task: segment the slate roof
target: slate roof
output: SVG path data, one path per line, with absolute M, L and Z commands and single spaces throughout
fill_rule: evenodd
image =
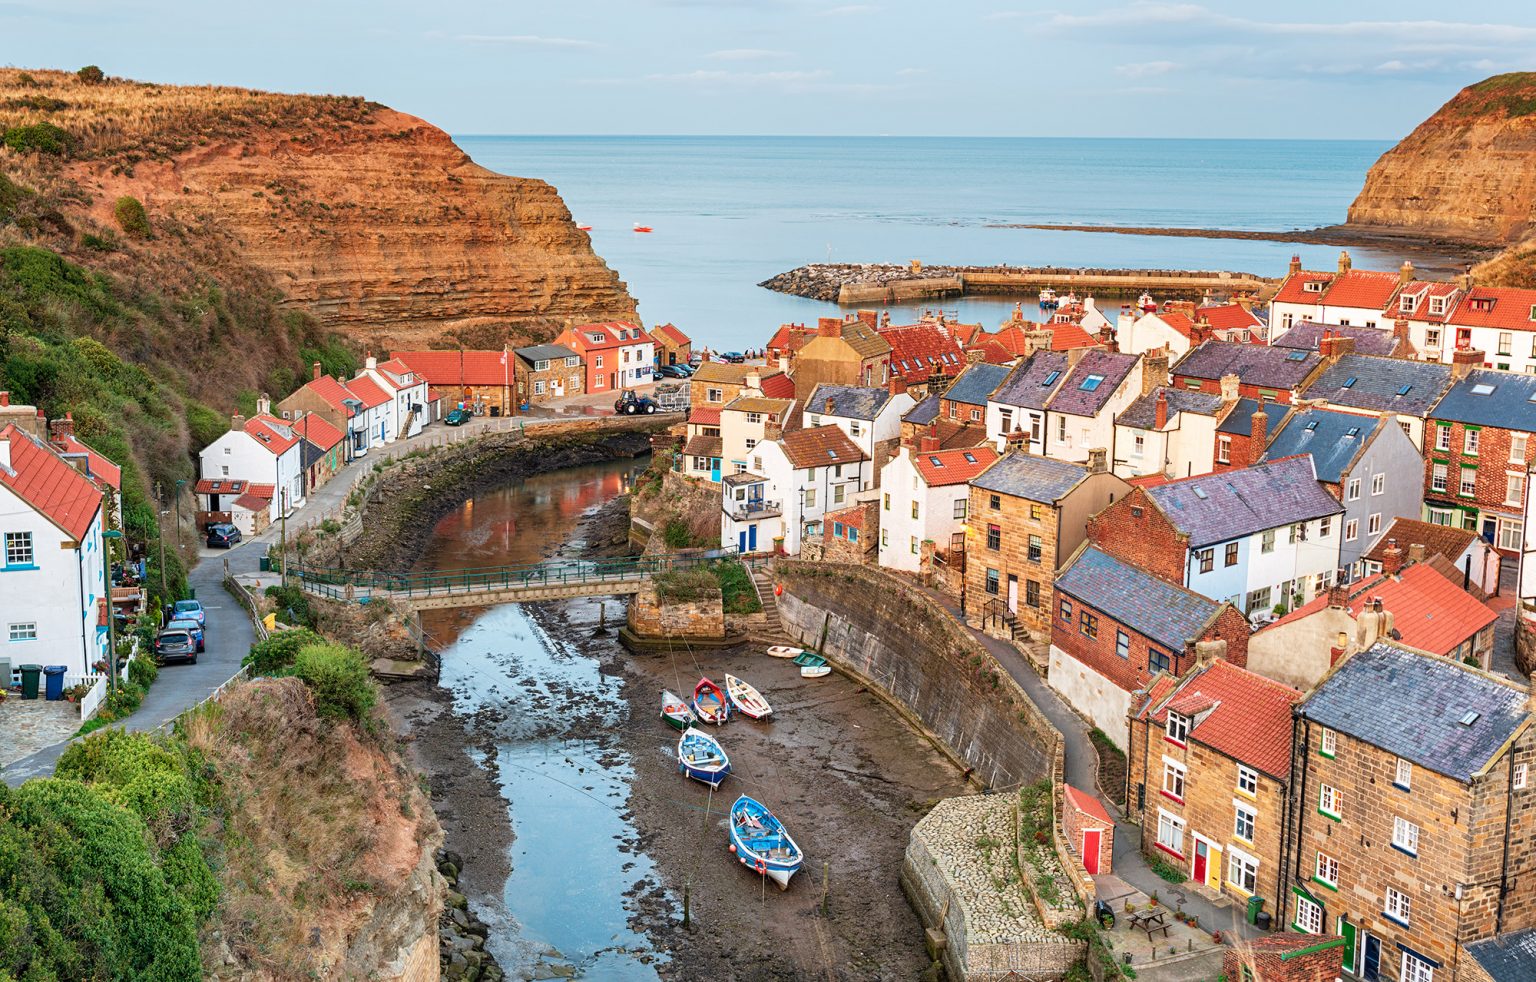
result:
M 1175 653 L 1182 653 L 1186 641 L 1199 638 L 1205 627 L 1222 607 L 1222 603 L 1162 580 L 1140 569 L 1125 563 L 1090 545 L 1074 558 L 1055 580 L 1056 589 L 1070 595 Z
M 1151 392 L 1141 396 L 1129 405 L 1116 419 L 1117 424 L 1142 429 L 1151 429 L 1155 426 L 1157 394 L 1160 390 L 1165 393 L 1168 407 L 1168 419 L 1172 420 L 1177 414 L 1187 412 L 1198 415 L 1216 416 L 1223 402 L 1219 395 L 1168 387 L 1159 387 Z
M 1244 436 L 1252 436 L 1252 416 L 1262 407 L 1268 418 L 1266 425 L 1266 434 L 1275 433 L 1279 427 L 1283 426 L 1293 411 L 1293 407 L 1289 404 L 1265 403 L 1249 398 L 1241 398 L 1217 426 L 1218 432 Z
M 1369 440 L 1381 427 L 1398 425 L 1382 417 L 1362 415 L 1318 408 L 1309 408 L 1292 413 L 1283 427 L 1270 437 L 1265 461 L 1302 454 L 1311 454 L 1318 480 L 1334 484 L 1340 483 L 1358 458 Z
M 936 394 L 930 394 L 920 401 L 902 418 L 903 422 L 919 425 L 926 425 L 933 422 L 938 416 L 940 408 L 940 396 Z
M 929 487 L 946 486 L 967 483 L 993 464 L 999 456 L 996 450 L 988 445 L 969 448 L 942 449 L 937 451 L 912 451 L 913 462 Z
M 1327 325 L 1303 320 L 1278 337 L 1271 340 L 1272 346 L 1301 350 L 1316 351 L 1325 331 L 1354 338 L 1354 351 L 1361 354 L 1384 356 L 1390 355 L 1398 346 L 1398 339 L 1388 330 L 1360 325 Z
M 991 393 L 1002 383 L 1009 373 L 1008 367 L 984 362 L 971 365 L 957 377 L 942 397 L 946 400 L 976 406 L 985 406 Z
M 1429 770 L 1465 782 L 1485 765 L 1526 720 L 1527 691 L 1455 662 L 1418 653 L 1384 642 L 1380 642 L 1347 658 L 1327 676 L 1301 705 L 1298 715 L 1397 755 Z
M 1087 417 L 1096 416 L 1116 393 L 1125 380 L 1139 364 L 1140 355 L 1093 350 L 1083 355 L 1049 401 L 1048 408 L 1053 411 Z M 1095 378 L 1100 379 L 1096 385 L 1091 381 Z
M 1304 455 L 1172 482 L 1144 491 L 1178 529 L 1190 536 L 1189 548 L 1198 548 L 1301 521 L 1339 514 L 1344 510 L 1315 477 L 1311 456 Z
M 88 478 L 68 463 L 50 448 L 13 424 L 7 424 L 0 432 L 0 440 L 8 440 L 10 448 L 10 469 L 0 468 L 0 482 L 18 497 L 77 541 L 82 540 L 103 503 L 103 492 Z
M 972 486 L 1038 502 L 1050 503 L 1060 500 L 1088 476 L 1089 471 L 1086 466 L 1019 452 L 1014 452 L 1003 457 L 971 482 Z
M 1432 418 L 1536 433 L 1536 376 L 1491 370 L 1475 369 L 1456 382 L 1429 414 Z
M 1421 417 L 1425 416 L 1449 388 L 1453 380 L 1452 366 L 1440 363 L 1347 353 L 1325 370 L 1303 392 L 1304 399 L 1324 399 L 1336 405 Z
M 796 469 L 853 463 L 866 459 L 861 451 L 840 428 L 834 425 L 824 425 L 794 431 L 783 436 L 780 442 L 788 459 Z
M 1318 352 L 1303 352 L 1272 346 L 1210 340 L 1189 351 L 1172 370 L 1173 376 L 1213 380 L 1232 373 L 1240 377 L 1242 384 L 1277 389 L 1290 389 L 1300 384 L 1321 360 Z
M 559 360 L 569 357 L 580 357 L 579 353 L 559 344 L 542 344 L 544 345 L 529 346 L 515 349 L 515 353 L 530 365 L 540 360 Z
M 1293 705 L 1302 697 L 1299 691 L 1219 659 L 1188 675 L 1165 703 L 1154 710 L 1154 719 L 1164 723 L 1169 707 L 1198 716 L 1188 737 L 1273 776 L 1282 777 L 1289 773 L 1291 754 Z
M 1052 352 L 1040 352 L 1012 369 L 990 399 L 1004 405 L 1040 410 L 1045 408 L 1047 401 L 1060 387 L 1068 372 L 1068 357 L 1064 354 Z
M 839 417 L 873 421 L 893 396 L 885 388 L 824 384 L 817 385 L 805 403 L 805 413 L 822 414 Z M 828 409 L 827 404 L 830 399 L 833 408 Z
M 1536 927 L 1499 935 L 1469 944 L 1465 948 L 1494 982 L 1522 982 L 1536 978 Z
M 1424 544 L 1427 554 L 1440 554 L 1455 563 L 1478 537 L 1476 531 L 1400 517 L 1394 520 L 1377 542 L 1362 558 L 1381 563 L 1389 539 L 1395 539 L 1406 557 L 1409 547 L 1414 544 Z

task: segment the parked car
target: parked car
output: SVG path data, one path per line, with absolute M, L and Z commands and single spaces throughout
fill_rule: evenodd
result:
M 205 630 L 203 625 L 190 618 L 173 619 L 166 625 L 165 630 L 184 630 L 191 634 L 196 643 L 197 651 L 201 654 L 205 649 Z
M 205 610 L 199 600 L 180 600 L 175 602 L 171 616 L 171 621 L 186 619 L 195 621 L 198 625 L 203 626 L 206 622 Z
M 689 373 L 683 366 L 675 365 L 664 365 L 656 369 L 656 374 L 663 378 L 684 379 L 689 377 Z
M 181 660 L 196 665 L 198 649 L 197 644 L 192 635 L 187 630 L 165 630 L 158 635 L 155 642 L 155 656 L 157 663 L 163 664 L 169 661 Z
M 468 422 L 472 419 L 472 415 L 468 410 L 462 409 L 454 409 L 448 413 L 444 420 L 445 423 L 450 426 L 460 426 Z
M 243 540 L 243 536 L 240 530 L 231 524 L 225 523 L 215 523 L 208 526 L 206 543 L 209 548 L 229 548 Z
M 735 364 L 740 364 L 746 361 L 745 355 L 740 352 L 731 351 L 721 353 L 719 357 L 722 361 Z

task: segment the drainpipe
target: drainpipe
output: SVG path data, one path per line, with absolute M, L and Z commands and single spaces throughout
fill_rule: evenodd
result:
M 86 627 L 83 558 L 83 551 L 77 543 L 76 551 L 77 559 L 77 585 L 78 605 L 81 611 L 81 631 L 82 651 L 84 659 L 84 674 L 91 672 L 92 662 L 88 634 Z M 6 686 L 10 683 L 10 679 L 5 679 Z
M 1496 916 L 1495 934 L 1501 933 L 1508 887 L 1508 862 L 1511 833 L 1509 817 L 1512 813 L 1513 794 L 1514 750 L 1512 746 L 1508 753 L 1508 772 L 1506 782 L 1506 816 L 1502 850 L 1498 906 Z
M 1296 844 L 1296 854 L 1294 858 L 1294 876 L 1298 882 L 1302 882 L 1301 861 L 1302 852 L 1301 843 L 1303 838 L 1306 819 L 1306 803 L 1308 776 L 1310 760 L 1310 719 L 1302 723 L 1302 739 L 1300 743 L 1301 771 L 1301 779 L 1296 808 L 1297 830 L 1294 840 Z M 1293 742 L 1293 772 L 1295 767 L 1296 746 Z M 1288 905 L 1288 898 L 1277 898 L 1277 902 L 1283 900 Z M 1285 915 L 1283 909 L 1280 913 L 1282 919 Z

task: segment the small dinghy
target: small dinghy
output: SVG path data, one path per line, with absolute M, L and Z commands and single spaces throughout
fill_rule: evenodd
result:
M 811 679 L 820 678 L 830 674 L 831 670 L 829 666 L 824 664 L 819 666 L 805 666 L 800 669 L 800 673 L 803 678 Z
M 712 736 L 698 729 L 688 728 L 680 736 L 677 752 L 680 772 L 689 777 L 717 788 L 730 772 L 730 763 L 727 755 L 720 743 Z
M 729 719 L 730 705 L 726 696 L 719 686 L 706 677 L 701 679 L 696 687 L 692 704 L 692 710 L 700 721 L 716 725 L 725 723 Z
M 583 224 L 577 226 L 578 230 L 586 232 L 590 232 L 594 226 Z
M 820 667 L 826 665 L 826 659 L 811 652 L 803 651 L 800 654 L 794 657 L 794 663 L 803 667 Z
M 803 854 L 782 824 L 766 807 L 746 795 L 741 795 L 732 806 L 729 830 L 731 843 L 730 848 L 741 864 L 771 879 L 782 890 L 787 889 L 791 878 L 800 868 L 804 859 Z
M 783 658 L 793 658 L 803 653 L 805 649 L 799 647 L 783 645 L 775 645 L 767 648 L 767 653 L 770 657 Z
M 636 223 L 633 227 L 633 231 L 637 233 L 650 233 L 654 230 L 649 226 Z
M 695 715 L 685 700 L 671 692 L 663 690 L 661 698 L 661 705 L 660 716 L 668 725 L 679 730 L 686 730 L 696 719 Z
M 735 710 L 752 719 L 763 720 L 772 714 L 771 706 L 756 688 L 740 678 L 725 674 L 726 690 L 732 706 Z

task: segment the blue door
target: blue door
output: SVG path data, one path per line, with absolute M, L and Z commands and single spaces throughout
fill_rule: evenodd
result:
M 717 483 L 721 480 L 721 462 L 720 458 L 710 458 L 711 474 L 711 481 Z
M 744 554 L 747 550 L 747 530 L 743 530 L 739 532 L 739 540 L 738 551 Z
M 1366 935 L 1363 947 L 1362 966 L 1361 977 L 1369 982 L 1378 982 L 1380 974 L 1381 940 L 1373 935 Z
M 742 551 L 749 552 L 755 552 L 757 548 L 757 526 L 754 524 L 749 526 L 748 535 L 747 548 Z

